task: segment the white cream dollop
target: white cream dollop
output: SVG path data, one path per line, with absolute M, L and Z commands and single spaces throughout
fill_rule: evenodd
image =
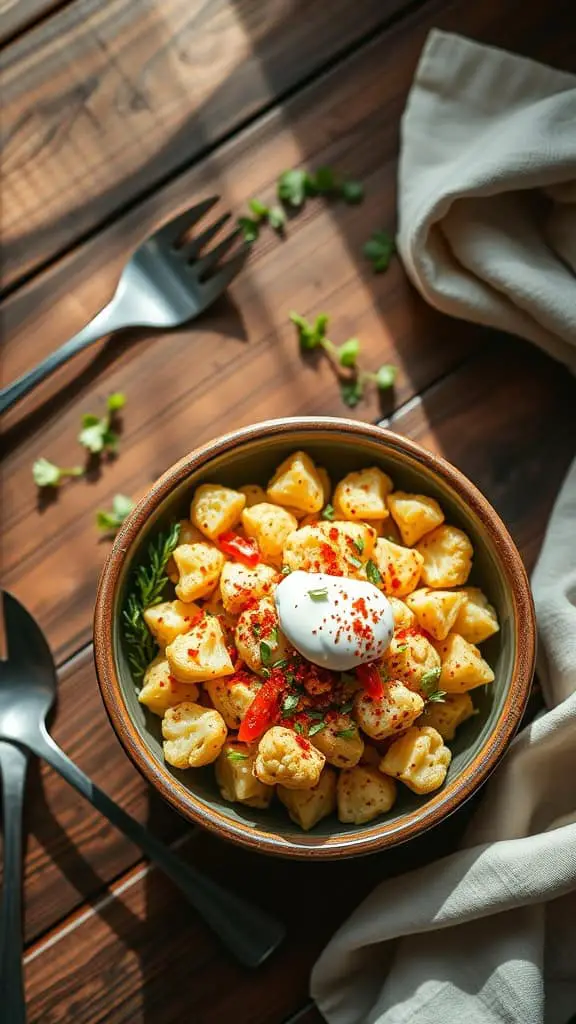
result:
M 394 624 L 392 608 L 386 597 L 371 582 L 297 570 L 284 577 L 276 588 L 275 599 L 281 630 L 295 649 L 307 659 L 315 664 L 334 671 L 345 671 L 383 656 L 393 636 Z

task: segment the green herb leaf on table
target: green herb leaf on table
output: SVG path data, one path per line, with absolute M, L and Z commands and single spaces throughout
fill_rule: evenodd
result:
M 123 408 L 126 403 L 126 398 L 123 393 L 117 392 L 109 396 L 107 400 L 107 413 L 103 418 L 90 413 L 82 415 L 82 429 L 78 436 L 78 440 L 91 454 L 99 454 L 103 452 L 116 452 L 119 438 L 117 433 L 113 428 L 113 422 L 116 413 Z
M 347 367 L 353 367 L 356 365 L 360 351 L 360 343 L 358 338 L 350 338 L 337 348 L 338 358 L 340 365 Z
M 126 405 L 126 397 L 124 393 L 120 392 L 116 392 L 108 396 L 107 403 L 108 411 L 112 413 L 120 410 Z
M 286 215 L 283 209 L 280 206 L 276 205 L 269 209 L 268 218 L 268 222 L 271 228 L 280 234 L 284 230 L 286 222 Z
M 63 479 L 67 477 L 78 477 L 83 475 L 84 471 L 83 467 L 60 468 L 45 458 L 39 458 L 34 463 L 32 469 L 32 473 L 34 481 L 38 487 L 58 487 Z
M 363 247 L 363 254 L 372 264 L 373 269 L 375 273 L 379 273 L 384 272 L 388 268 L 391 258 L 395 251 L 395 244 L 394 239 L 387 231 L 378 231 L 373 233 L 370 239 Z
M 356 730 L 357 732 L 355 725 L 347 728 L 340 730 L 335 733 L 336 737 L 341 738 L 349 739 L 356 735 Z
M 341 396 L 346 405 L 352 408 L 356 406 L 363 397 L 364 389 L 364 385 L 360 375 L 349 380 L 342 380 L 340 383 Z
M 327 587 L 320 588 L 312 589 L 308 590 L 308 594 L 311 599 L 312 600 L 317 602 L 327 600 L 328 596 L 328 592 Z
M 244 753 L 238 751 L 232 750 L 228 750 L 226 756 L 231 761 L 243 761 L 248 759 L 248 755 Z
M 342 182 L 340 193 L 345 202 L 352 205 L 362 202 L 364 195 L 364 187 L 360 182 L 352 180 Z
M 374 376 L 375 381 L 379 390 L 386 390 L 394 386 L 397 375 L 397 367 L 385 364 L 379 368 Z
M 382 582 L 382 576 L 378 568 L 374 562 L 370 558 L 366 564 L 366 573 L 368 580 L 376 586 L 380 585 Z
M 238 227 L 241 231 L 245 242 L 252 244 L 258 239 L 260 230 L 259 222 L 253 218 L 246 216 L 242 216 L 238 218 L 237 223 Z
M 120 527 L 134 506 L 132 499 L 122 494 L 116 494 L 112 501 L 112 508 L 109 512 L 100 510 L 96 514 L 96 522 L 99 529 L 108 532 L 116 532 Z
M 279 199 L 286 204 L 295 208 L 302 206 L 311 186 L 312 180 L 307 172 L 301 169 L 294 169 L 285 171 L 281 174 L 277 184 L 277 194 Z
M 257 220 L 268 219 L 270 211 L 268 207 L 256 198 L 249 199 L 248 205 L 251 212 Z
M 309 737 L 313 736 L 322 730 L 326 728 L 326 723 L 323 721 L 316 721 L 309 727 L 308 732 Z
M 335 511 L 333 506 L 328 502 L 323 509 L 321 513 L 321 518 L 328 521 L 334 521 L 335 515 Z
M 168 562 L 179 540 L 180 524 L 175 522 L 166 534 L 161 534 L 147 547 L 147 561 L 138 567 L 131 581 L 131 587 L 123 609 L 124 640 L 126 644 L 128 659 L 135 682 L 140 684 L 147 668 L 157 652 L 158 647 L 143 618 L 144 610 L 161 602 L 168 579 L 165 571 Z
M 302 350 L 311 350 L 321 345 L 325 338 L 328 321 L 328 316 L 325 314 L 319 314 L 312 325 L 306 318 L 295 312 L 290 312 L 290 320 L 297 326 L 300 346 Z
M 313 174 L 309 176 L 308 188 L 312 190 L 311 194 L 326 195 L 334 195 L 340 193 L 341 187 L 338 177 L 332 168 L 325 166 L 317 169 Z

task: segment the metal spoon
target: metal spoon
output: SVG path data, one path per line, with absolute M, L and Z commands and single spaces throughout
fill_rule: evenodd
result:
M 22 952 L 22 818 L 26 777 L 29 757 L 28 752 L 12 744 L 0 740 L 0 770 L 2 779 L 4 867 L 2 897 L 0 908 L 0 1014 L 4 1011 L 6 1015 L 3 1019 L 11 1024 L 25 1024 L 26 1018 L 21 956 Z
M 264 911 L 225 889 L 183 861 L 115 803 L 84 774 L 57 745 L 47 731 L 46 718 L 56 698 L 56 676 L 53 658 L 41 630 L 31 615 L 10 593 L 0 591 L 3 597 L 5 631 L 9 659 L 0 662 L 0 739 L 23 746 L 44 759 L 87 799 L 169 876 L 228 948 L 244 966 L 257 967 L 278 947 L 285 935 L 285 926 Z M 5 957 L 9 957 L 14 947 L 21 950 L 21 936 L 14 920 L 20 916 L 6 902 L 6 895 L 14 885 L 20 886 L 20 879 L 13 874 L 12 879 L 4 878 L 5 901 L 2 908 L 0 932 Z M 13 1024 L 25 1018 L 16 1016 L 21 987 L 20 979 L 14 976 L 14 963 L 12 958 L 10 971 L 3 984 L 12 990 L 4 997 L 12 999 L 15 1013 L 7 1018 Z M 3 775 L 15 783 L 17 770 L 9 760 L 2 763 Z M 5 815 L 18 813 L 10 801 L 5 807 Z M 0 960 L 2 974 L 8 966 L 7 960 Z

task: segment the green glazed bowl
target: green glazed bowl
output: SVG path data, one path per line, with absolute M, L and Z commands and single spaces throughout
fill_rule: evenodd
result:
M 264 422 L 226 435 L 199 448 L 170 468 L 152 487 L 127 518 L 116 539 L 101 576 L 95 614 L 94 643 L 99 686 L 112 724 L 128 755 L 152 785 L 180 814 L 225 838 L 262 852 L 301 858 L 329 858 L 369 853 L 406 841 L 439 822 L 469 798 L 497 765 L 518 727 L 527 700 L 534 669 L 536 636 L 533 606 L 527 577 L 518 551 L 500 518 L 475 486 L 453 466 L 409 440 L 384 429 L 340 418 L 296 418 Z M 478 713 L 461 726 L 452 745 L 453 757 L 445 785 L 429 797 L 418 797 L 403 787 L 391 813 L 365 825 L 343 825 L 334 817 L 325 818 L 308 833 L 301 832 L 278 802 L 261 811 L 225 802 L 218 792 L 212 766 L 199 770 L 179 771 L 163 763 L 160 720 L 139 704 L 127 660 L 122 631 L 122 609 L 131 576 L 144 557 L 150 540 L 177 519 L 187 518 L 193 489 L 202 482 L 215 481 L 234 487 L 247 483 L 266 484 L 276 466 L 292 451 L 305 449 L 319 465 L 325 466 L 334 482 L 352 470 L 376 464 L 392 477 L 397 488 L 434 496 L 440 502 L 448 522 L 466 530 L 476 551 L 470 583 L 482 587 L 497 610 L 502 629 L 483 646 L 483 653 L 495 671 L 495 683 L 474 693 Z

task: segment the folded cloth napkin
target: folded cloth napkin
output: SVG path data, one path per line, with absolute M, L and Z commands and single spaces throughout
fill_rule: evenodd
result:
M 566 1024 L 576 1012 L 576 461 L 558 498 L 533 580 L 540 640 L 539 669 L 547 710 L 518 735 L 489 785 L 460 851 L 424 868 L 382 883 L 331 940 L 312 972 L 312 993 L 328 1024 Z M 525 336 L 576 370 L 576 77 L 434 30 L 427 41 L 403 118 L 399 189 L 399 250 L 412 281 L 431 304 L 447 313 Z

